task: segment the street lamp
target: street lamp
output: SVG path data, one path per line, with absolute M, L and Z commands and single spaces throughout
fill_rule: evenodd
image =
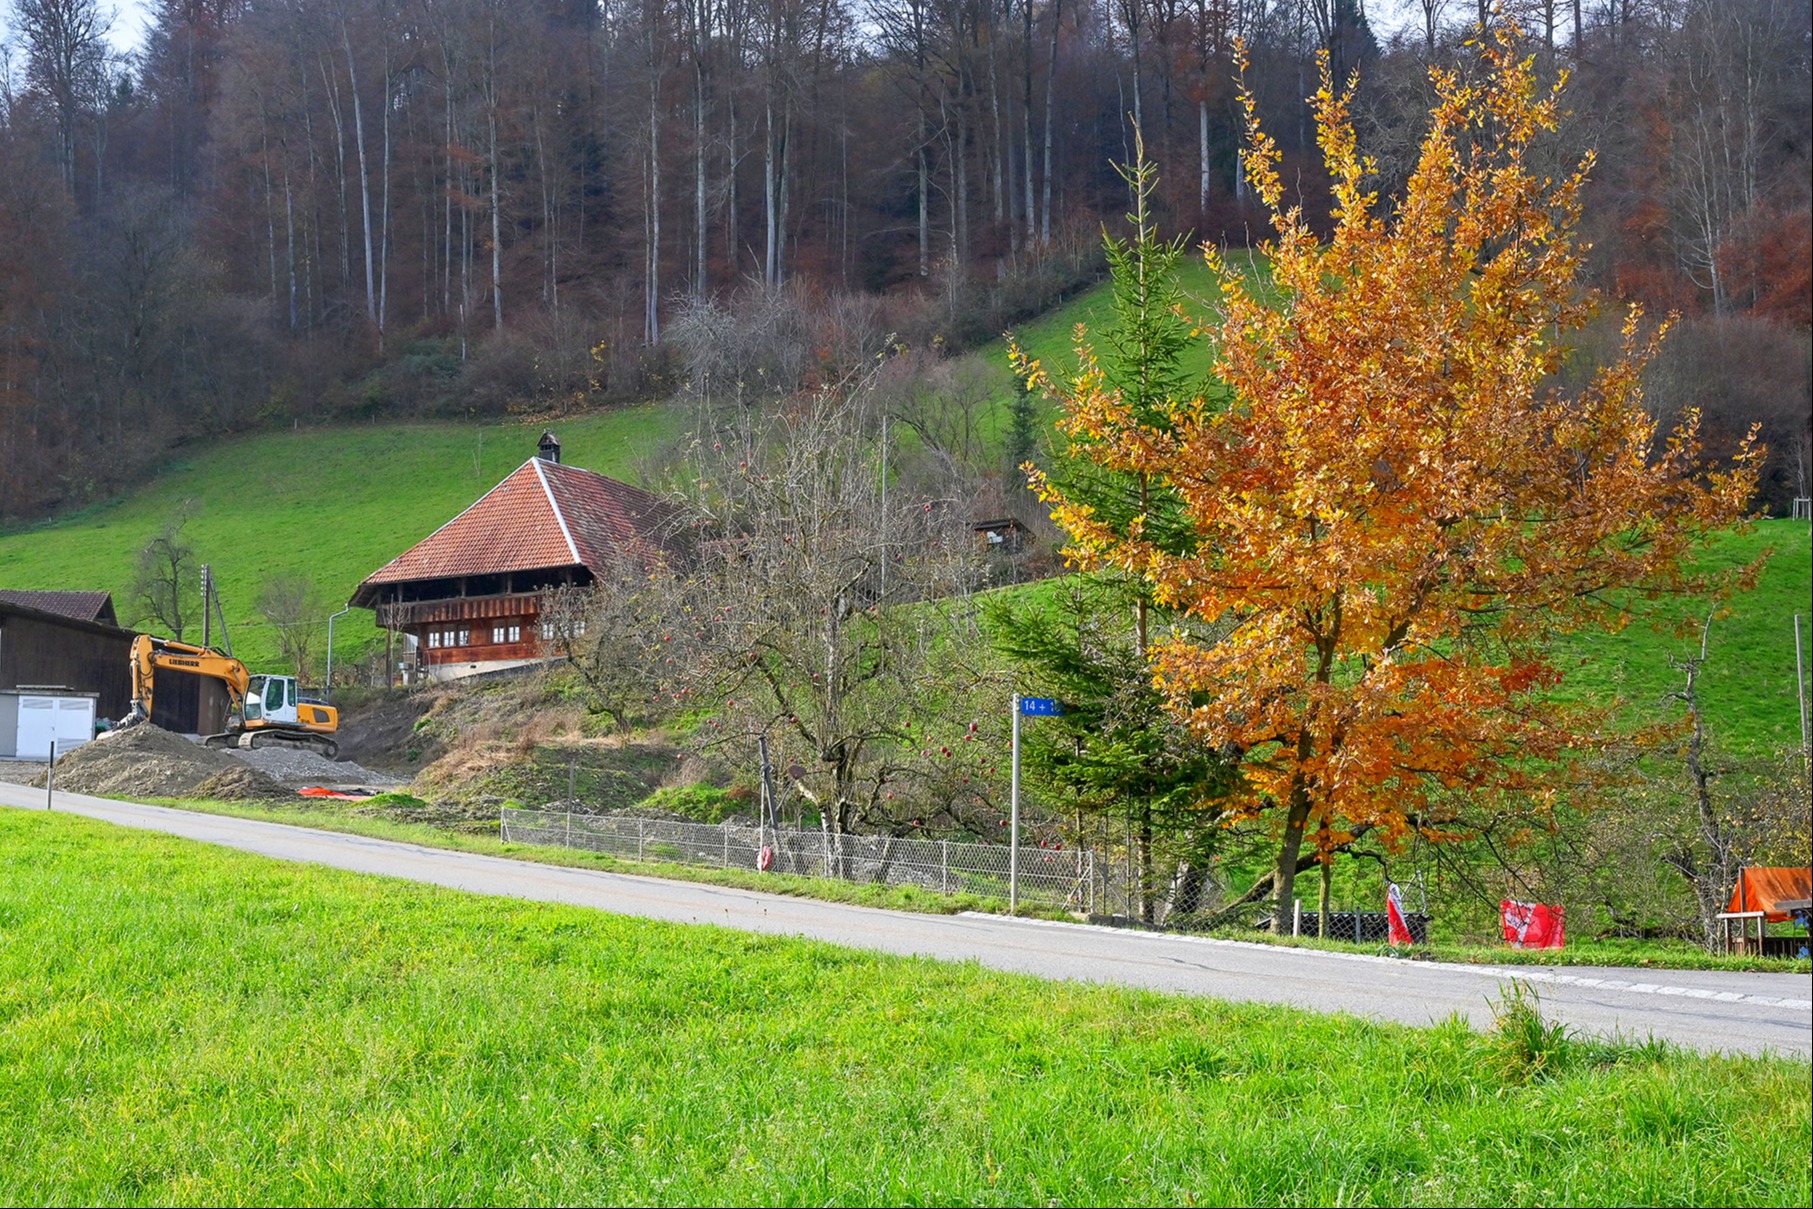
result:
M 328 620 L 328 645 L 326 671 L 325 698 L 331 705 L 333 660 L 333 638 L 334 624 L 337 619 L 350 611 L 352 607 L 349 602 L 342 610 L 330 616 Z

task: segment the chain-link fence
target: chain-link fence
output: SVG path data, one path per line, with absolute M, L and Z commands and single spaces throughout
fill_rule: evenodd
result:
M 1389 936 L 1389 917 L 1385 911 L 1339 910 L 1330 908 L 1326 931 L 1322 931 L 1319 913 L 1312 911 L 1301 912 L 1295 920 L 1298 935 L 1312 937 L 1322 936 L 1327 939 L 1355 943 L 1386 942 Z M 1420 912 L 1406 911 L 1403 917 L 1414 944 L 1427 944 L 1430 916 Z
M 911 885 L 942 893 L 968 893 L 1005 899 L 1009 896 L 1010 850 L 1007 846 L 869 835 L 835 835 L 818 831 L 780 831 L 732 824 L 712 825 L 633 817 L 603 816 L 503 808 L 502 835 L 504 841 L 561 846 L 635 859 L 758 870 L 764 847 L 770 851 L 770 871 L 885 885 Z M 1045 903 L 1085 913 L 1095 910 L 1095 861 L 1089 849 L 1020 848 L 1017 890 L 1021 901 Z

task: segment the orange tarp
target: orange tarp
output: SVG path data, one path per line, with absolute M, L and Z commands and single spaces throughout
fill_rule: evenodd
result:
M 1779 902 L 1813 898 L 1813 868 L 1748 867 L 1741 869 L 1726 912 L 1764 911 L 1767 922 L 1782 922 L 1788 919 L 1786 911 L 1777 908 Z

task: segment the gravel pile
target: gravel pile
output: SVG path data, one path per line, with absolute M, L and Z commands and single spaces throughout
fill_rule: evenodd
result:
M 57 760 L 55 787 L 78 793 L 125 795 L 141 797 L 199 797 L 200 786 L 223 773 L 248 771 L 228 752 L 211 750 L 149 723 L 142 723 L 125 729 L 108 732 Z M 42 775 L 34 783 L 43 785 Z M 270 785 L 281 791 L 273 780 Z
M 266 747 L 251 750 L 233 749 L 230 756 L 285 784 L 295 786 L 320 785 L 356 785 L 377 789 L 405 784 L 404 780 L 365 768 L 355 762 L 330 760 L 312 751 Z

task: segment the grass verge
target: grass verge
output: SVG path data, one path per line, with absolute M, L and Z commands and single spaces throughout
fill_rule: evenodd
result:
M 281 862 L 75 818 L 8 810 L 0 815 L 0 1196 L 12 1201 L 117 1203 L 843 1203 L 1807 1204 L 1812 1129 L 1805 1062 L 1691 1056 L 1660 1046 L 1587 1043 L 1550 1024 L 1521 996 L 1486 1036 L 1454 1022 L 1428 1030 L 1118 989 L 1051 983 L 981 969 L 478 896 Z

